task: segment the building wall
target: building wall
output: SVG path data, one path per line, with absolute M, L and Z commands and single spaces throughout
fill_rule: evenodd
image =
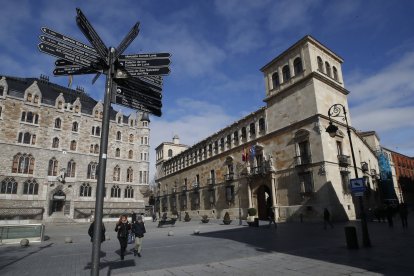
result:
M 8 177 L 14 177 L 18 184 L 17 194 L 0 193 L 0 206 L 1 210 L 12 209 L 11 214 L 21 207 L 29 208 L 33 206 L 44 208 L 43 218 L 47 218 L 49 214 L 50 201 L 54 192 L 60 189 L 66 193 L 66 202 L 70 202 L 68 209 L 70 218 L 82 216 L 76 209 L 82 210 L 87 216 L 94 210 L 97 180 L 87 178 L 87 170 L 89 162 L 98 162 L 98 153 L 90 153 L 91 146 L 100 145 L 100 135 L 92 134 L 92 127 L 101 128 L 102 121 L 100 115 L 103 106 L 99 101 L 90 114 L 82 112 L 76 113 L 74 107 L 75 103 L 83 103 L 78 99 L 71 103 L 65 103 L 62 95 L 57 95 L 56 100 L 51 105 L 41 101 L 36 104 L 27 100 L 28 93 L 42 95 L 36 81 L 24 91 L 20 91 L 23 97 L 11 96 L 8 92 L 9 87 L 7 78 L 1 78 L 0 83 L 5 89 L 0 101 L 2 108 L 0 123 L 0 181 Z M 136 208 L 144 208 L 145 201 L 140 191 L 148 186 L 149 156 L 149 142 L 150 130 L 148 124 L 140 121 L 141 114 L 125 117 L 121 113 L 117 113 L 115 120 L 111 120 L 110 126 L 106 175 L 106 194 L 104 207 L 108 213 L 110 209 L 117 208 L 125 210 Z M 65 184 L 60 184 L 55 176 L 48 176 L 48 163 L 53 157 L 58 161 L 58 171 L 66 167 L 70 160 L 76 162 L 76 177 L 65 177 Z M 30 154 L 36 159 L 33 174 L 21 174 L 12 172 L 13 157 L 19 152 Z M 34 178 L 39 185 L 38 195 L 23 195 L 23 183 L 28 179 Z M 29 132 L 36 135 L 36 143 L 32 145 L 18 142 L 19 132 Z M 39 117 L 38 124 L 21 122 L 22 111 L 38 113 Z M 91 196 L 83 197 L 79 196 L 82 183 L 89 183 L 92 188 Z M 111 188 L 117 184 L 121 189 L 121 198 L 111 197 Z M 130 185 L 134 189 L 133 198 L 125 198 L 124 189 Z M 113 179 L 114 167 L 119 165 L 121 173 L 119 182 Z M 126 173 L 128 168 L 133 168 L 133 178 L 132 182 L 127 182 Z M 60 118 L 62 122 L 61 128 L 54 128 L 55 118 Z M 59 138 L 59 144 L 58 148 L 52 148 L 52 141 L 55 137 Z M 75 121 L 79 123 L 78 131 L 72 131 L 72 125 Z M 75 151 L 70 148 L 71 141 L 76 141 L 77 145 Z M 120 156 L 116 158 L 116 148 L 120 148 Z M 121 140 L 117 139 L 117 131 L 121 132 Z M 63 101 L 62 106 L 58 106 L 58 101 Z M 130 149 L 134 155 L 129 156 Z

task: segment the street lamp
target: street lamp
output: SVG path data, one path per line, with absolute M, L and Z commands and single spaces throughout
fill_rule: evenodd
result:
M 326 129 L 326 133 L 327 131 L 331 137 L 335 137 L 338 129 L 339 128 L 332 123 L 332 118 L 336 117 L 341 118 L 346 124 L 347 132 L 350 142 L 351 152 L 354 168 L 355 173 L 355 177 L 358 178 L 358 172 L 354 152 L 351 136 L 351 133 L 347 118 L 346 111 L 345 107 L 341 104 L 335 104 L 330 107 L 328 111 L 329 121 L 329 125 Z M 362 196 L 358 196 L 359 203 L 360 207 L 361 216 L 362 236 L 363 244 L 366 248 L 371 246 L 366 218 L 366 213 L 365 215 L 363 200 Z

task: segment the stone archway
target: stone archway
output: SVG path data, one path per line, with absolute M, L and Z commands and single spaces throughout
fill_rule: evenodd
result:
M 271 192 L 268 186 L 264 185 L 262 185 L 256 190 L 257 206 L 258 216 L 260 220 L 267 220 L 269 216 L 269 210 L 272 206 L 272 203 Z
M 52 196 L 51 199 L 50 212 L 51 214 L 57 212 L 63 212 L 65 207 L 66 198 L 66 194 L 62 191 L 64 190 L 58 189 L 60 190 L 55 191 Z

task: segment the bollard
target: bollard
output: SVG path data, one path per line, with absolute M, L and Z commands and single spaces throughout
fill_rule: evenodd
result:
M 72 242 L 72 237 L 68 237 L 70 236 L 66 237 L 65 236 L 65 240 L 64 238 L 65 243 L 72 243 L 73 241 Z
M 29 240 L 24 238 L 24 240 L 23 238 L 20 242 L 21 247 L 25 247 L 29 246 Z
M 173 231 L 169 231 L 168 234 L 168 236 L 174 236 L 174 232 Z
M 356 228 L 352 226 L 346 226 L 345 228 L 345 232 L 347 247 L 349 249 L 359 249 L 357 237 Z
M 194 232 L 195 235 L 199 235 L 200 234 L 200 230 L 199 229 L 195 229 Z

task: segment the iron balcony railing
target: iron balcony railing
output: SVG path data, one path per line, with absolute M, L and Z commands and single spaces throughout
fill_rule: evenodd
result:
M 344 155 L 338 155 L 338 162 L 339 166 L 346 167 L 350 166 L 351 162 L 350 160 L 350 156 Z

